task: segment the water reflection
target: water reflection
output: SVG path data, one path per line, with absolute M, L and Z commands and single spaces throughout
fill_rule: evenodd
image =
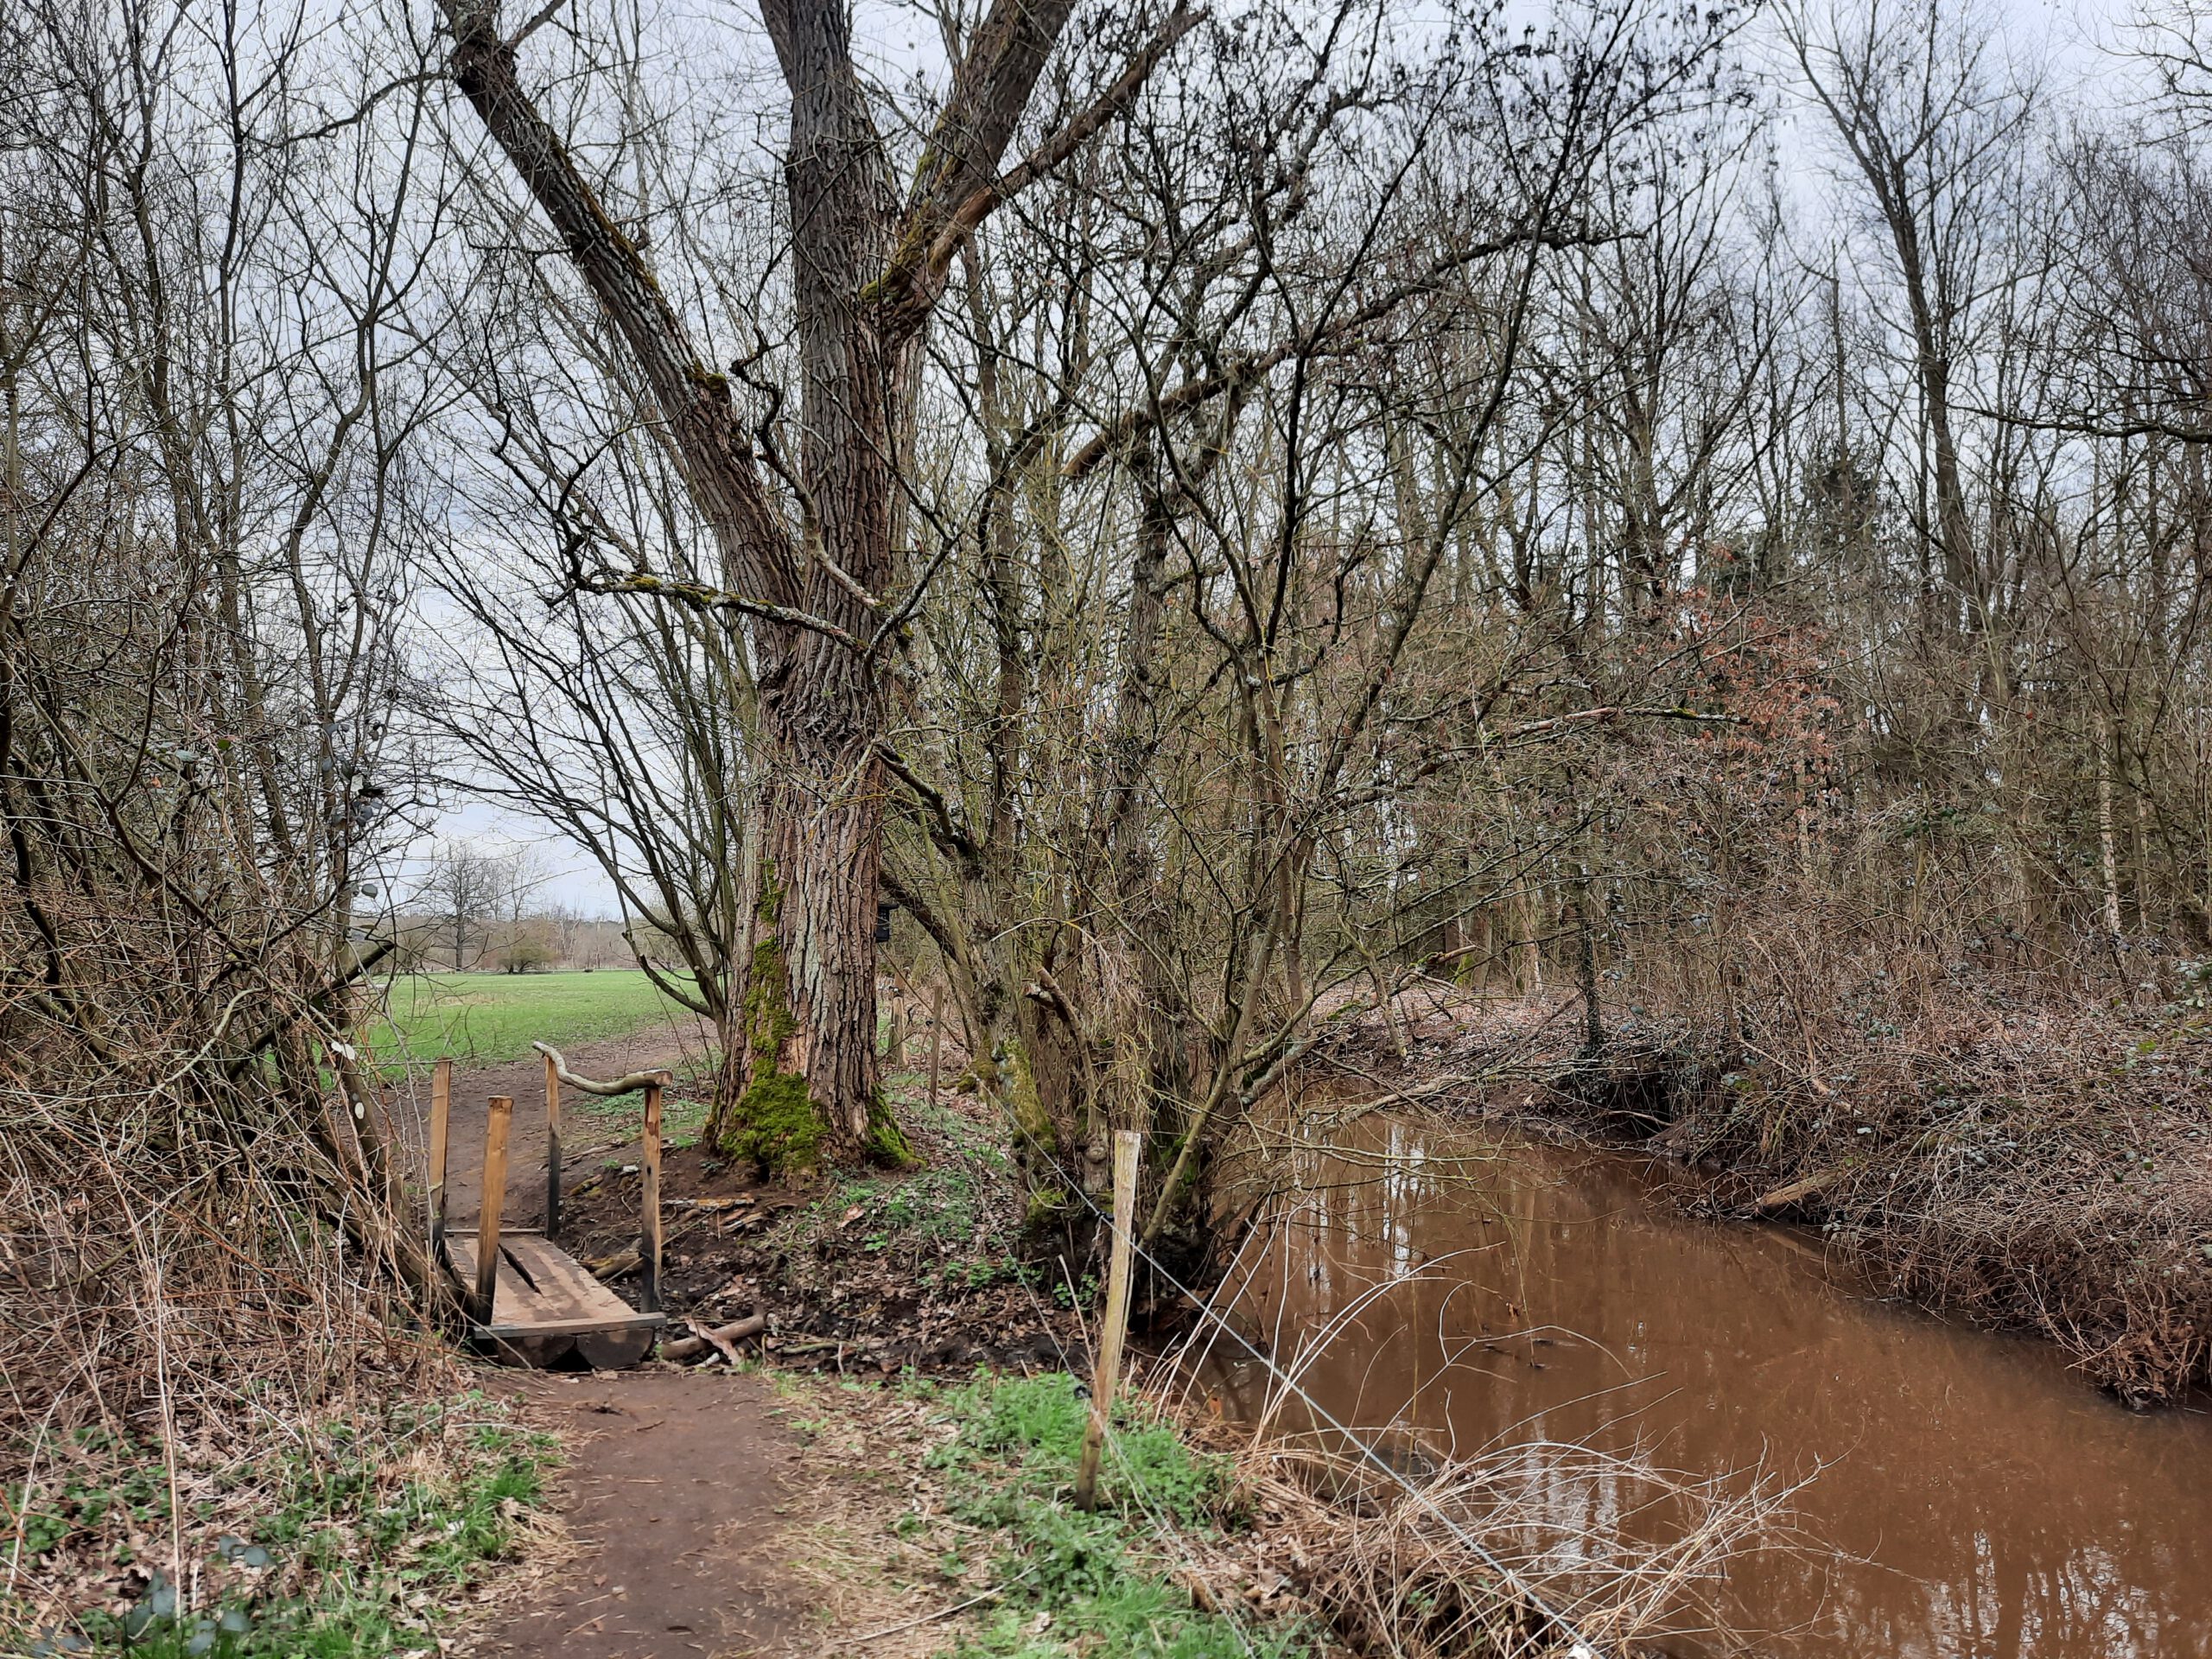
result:
M 1622 1162 L 1445 1141 L 1405 1122 L 1369 1120 L 1347 1132 L 1335 1155 L 1306 1159 L 1300 1189 L 1237 1298 L 1240 1319 L 1342 1421 L 1407 1429 L 1444 1451 L 1525 1447 L 1523 1478 L 1569 1522 L 1618 1522 L 1632 1492 L 1576 1476 L 1547 1487 L 1555 1444 L 1580 1442 L 1707 1477 L 1760 1465 L 1810 1480 L 1796 1503 L 1808 1529 L 1841 1555 L 1773 1552 L 1738 1563 L 1728 1594 L 1743 1624 L 1773 1632 L 1767 1650 L 1812 1659 L 2129 1659 L 2212 1654 L 2212 1580 L 2201 1565 L 2212 1520 L 2212 1425 L 2193 1413 L 2135 1417 L 2089 1389 L 2046 1347 L 1949 1327 L 1834 1283 L 1815 1253 L 1792 1236 L 1684 1222 Z M 1257 1376 L 1226 1389 L 1231 1408 L 1255 1409 Z

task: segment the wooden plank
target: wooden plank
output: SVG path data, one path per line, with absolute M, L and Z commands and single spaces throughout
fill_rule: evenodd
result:
M 499 1323 L 477 1327 L 475 1333 L 489 1338 L 506 1340 L 557 1336 L 576 1336 L 598 1332 L 660 1329 L 665 1323 L 664 1315 L 630 1313 L 625 1321 L 584 1319 L 542 1323 Z
M 558 1248 L 537 1236 L 507 1235 L 499 1243 L 507 1269 L 498 1275 L 496 1302 L 489 1319 L 476 1319 L 476 1335 L 493 1338 L 518 1338 L 655 1328 L 665 1322 L 662 1313 L 633 1310 Z M 454 1272 L 465 1281 L 476 1273 L 479 1239 L 468 1234 L 454 1234 L 448 1239 Z
M 493 1096 L 488 1103 L 489 1116 L 482 1178 L 481 1213 L 478 1232 L 482 1244 L 478 1258 L 474 1280 L 474 1318 L 487 1321 L 496 1303 L 501 1213 L 504 1206 L 508 1141 L 512 1106 L 511 1096 Z
M 509 1239 L 503 1246 L 512 1264 L 520 1268 L 535 1286 L 530 1302 L 536 1316 L 558 1320 L 594 1317 L 626 1318 L 632 1310 L 580 1263 L 543 1239 Z
M 544 1232 L 548 1238 L 558 1238 L 562 1194 L 562 1156 L 563 1137 L 561 1084 L 557 1061 L 550 1054 L 544 1058 L 548 1150 Z

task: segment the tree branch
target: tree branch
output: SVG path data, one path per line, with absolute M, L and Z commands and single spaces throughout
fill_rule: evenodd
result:
M 543 1041 L 532 1041 L 532 1049 L 553 1061 L 556 1077 L 563 1084 L 599 1097 L 613 1098 L 655 1084 L 664 1084 L 671 1081 L 673 1074 L 663 1068 L 632 1073 L 606 1083 L 583 1077 L 570 1071 L 561 1051 Z
M 574 266 L 626 346 L 674 436 L 678 460 L 704 515 L 732 551 L 747 579 L 780 604 L 798 597 L 791 545 L 764 487 L 726 377 L 711 370 L 689 340 L 688 331 L 636 245 L 620 232 L 582 177 L 561 137 L 542 117 L 520 83 L 514 41 L 501 37 L 497 26 L 498 0 L 440 0 L 454 41 L 448 73 L 560 236 Z
M 758 601 L 731 591 L 641 572 L 620 578 L 571 577 L 576 590 L 599 594 L 639 594 L 671 600 L 700 611 L 734 610 L 744 615 L 814 632 L 857 654 L 864 654 L 863 645 L 847 631 L 825 620 L 795 607 Z

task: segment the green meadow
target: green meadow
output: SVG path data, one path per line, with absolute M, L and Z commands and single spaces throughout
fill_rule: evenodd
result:
M 693 1018 L 635 969 L 513 975 L 441 973 L 404 976 L 390 984 L 384 1008 L 370 1025 L 368 1039 L 381 1065 L 421 1064 L 448 1054 L 463 1064 L 492 1064 L 526 1058 L 534 1039 L 567 1046 L 626 1036 L 652 1026 L 687 1026 Z

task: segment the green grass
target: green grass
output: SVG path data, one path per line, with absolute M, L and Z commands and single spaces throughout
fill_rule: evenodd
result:
M 652 1026 L 688 1027 L 693 1016 L 661 994 L 641 971 L 620 969 L 532 974 L 445 974 L 411 976 L 396 980 L 390 988 L 385 1010 L 368 1026 L 369 1043 L 381 1065 L 422 1064 L 446 1055 L 467 1064 L 493 1064 L 527 1058 L 533 1039 L 560 1046 L 623 1037 Z
M 956 1431 L 927 1460 L 944 1491 L 944 1515 L 972 1541 L 945 1557 L 941 1569 L 957 1580 L 997 1586 L 1001 1592 L 945 1652 L 954 1659 L 1068 1659 L 1076 1655 L 1111 1654 L 1137 1659 L 1301 1659 L 1315 1651 L 1309 1634 L 1295 1624 L 1255 1617 L 1236 1623 L 1197 1607 L 1170 1575 L 1164 1535 L 1209 1535 L 1236 1523 L 1224 1464 L 1190 1450 L 1171 1427 L 1125 1400 L 1101 1475 L 1099 1508 L 1089 1515 L 1073 1508 L 1071 1491 L 1089 1410 L 1072 1377 L 1058 1373 L 1027 1377 L 988 1376 L 935 1395 L 933 1414 Z

